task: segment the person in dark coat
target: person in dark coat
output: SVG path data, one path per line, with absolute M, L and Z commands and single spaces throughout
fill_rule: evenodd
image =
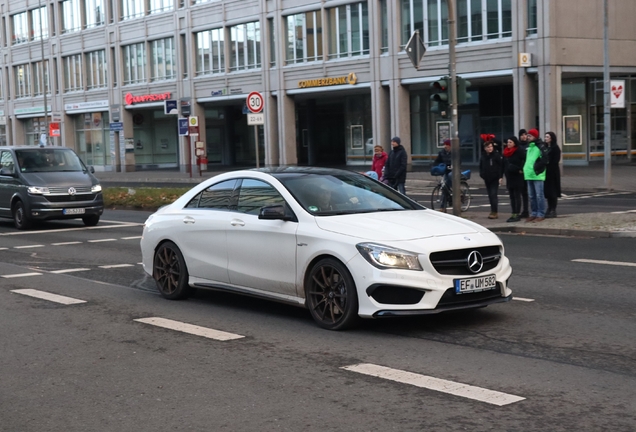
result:
M 503 158 L 501 154 L 494 146 L 494 135 L 484 135 L 481 136 L 485 141 L 483 145 L 483 150 L 480 162 L 480 176 L 485 182 L 491 209 L 488 219 L 498 219 L 498 189 L 502 181 L 503 171 Z
M 524 188 L 522 192 L 522 211 L 520 217 L 523 218 L 529 218 L 529 202 L 527 186 L 525 179 L 524 180 Z M 529 142 L 528 141 L 528 137 L 526 129 L 519 129 L 519 148 L 523 151 L 524 155 L 526 154 Z
M 523 168 L 525 161 L 525 152 L 520 146 L 519 140 L 514 136 L 508 138 L 506 147 L 503 152 L 504 160 L 504 172 L 506 179 L 506 183 L 509 195 L 512 212 L 511 217 L 505 222 L 518 222 L 521 220 L 522 192 L 526 187 L 523 172 Z
M 545 136 L 545 143 L 548 149 L 548 164 L 546 170 L 546 177 L 544 187 L 544 194 L 547 200 L 547 205 L 546 218 L 557 218 L 556 210 L 558 198 L 561 197 L 561 188 L 560 169 L 559 165 L 561 157 L 561 151 L 557 143 L 557 139 L 554 132 L 547 132 Z
M 407 165 L 407 154 L 403 146 L 402 147 L 400 138 L 396 136 L 392 138 L 391 143 L 392 149 L 386 162 L 385 167 L 385 179 L 389 181 L 388 185 L 400 192 L 400 193 L 405 194 L 405 185 Z

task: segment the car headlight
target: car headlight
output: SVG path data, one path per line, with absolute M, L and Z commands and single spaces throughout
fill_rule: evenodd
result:
M 94 193 L 101 192 L 102 190 L 102 188 L 100 184 L 96 184 L 98 185 L 93 185 L 91 188 L 91 192 Z
M 402 269 L 423 271 L 418 258 L 418 254 L 411 252 L 371 243 L 363 243 L 355 245 L 363 257 L 372 265 L 380 269 Z
M 49 188 L 47 187 L 30 186 L 27 190 L 28 190 L 28 193 L 33 194 L 49 194 Z

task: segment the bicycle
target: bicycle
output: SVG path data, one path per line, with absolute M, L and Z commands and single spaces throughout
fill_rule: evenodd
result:
M 448 186 L 444 179 L 444 174 L 439 175 L 438 183 L 433 189 L 431 197 L 431 209 L 435 210 L 437 204 L 437 208 L 441 208 L 442 193 L 446 194 L 446 205 L 452 207 L 452 188 Z M 462 172 L 461 173 L 460 192 L 461 200 L 461 210 L 466 211 L 469 209 L 471 200 L 470 188 L 467 182 L 470 179 L 471 173 L 470 169 Z

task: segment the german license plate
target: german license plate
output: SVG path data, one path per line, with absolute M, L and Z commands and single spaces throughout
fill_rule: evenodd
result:
M 83 208 L 72 208 L 68 209 L 63 209 L 63 214 L 66 215 L 83 214 L 85 213 L 85 209 Z
M 496 279 L 496 275 L 489 275 L 481 277 L 462 279 L 454 279 L 455 290 L 457 294 L 459 294 L 484 291 L 494 289 L 497 287 Z

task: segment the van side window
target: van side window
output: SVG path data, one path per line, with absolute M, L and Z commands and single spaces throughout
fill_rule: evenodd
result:
M 7 151 L 2 151 L 0 154 L 0 169 L 5 168 L 11 171 L 13 171 L 15 166 L 14 160 L 12 155 L 11 152 Z

